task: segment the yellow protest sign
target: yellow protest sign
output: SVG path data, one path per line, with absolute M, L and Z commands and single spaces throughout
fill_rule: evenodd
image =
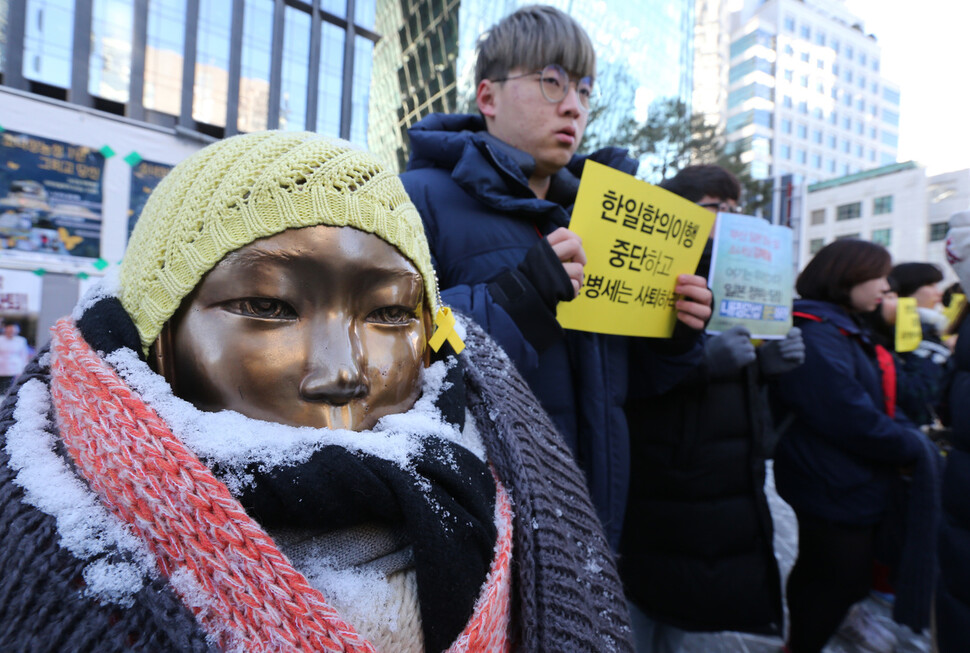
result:
M 570 302 L 561 302 L 557 308 L 557 317 L 563 328 L 619 335 L 654 337 L 671 337 L 676 320 L 675 303 L 678 297 L 674 291 L 678 274 L 695 272 L 715 218 L 714 214 L 670 192 L 598 163 L 586 161 L 569 229 L 581 236 L 588 261 L 584 271 L 584 284 L 578 297 Z
M 964 294 L 954 293 L 951 298 L 949 306 L 944 307 L 943 311 L 948 325 L 952 324 L 959 314 L 966 300 L 966 296 Z
M 916 299 L 911 296 L 897 299 L 895 334 L 895 348 L 897 352 L 902 353 L 914 351 L 922 340 L 922 329 Z

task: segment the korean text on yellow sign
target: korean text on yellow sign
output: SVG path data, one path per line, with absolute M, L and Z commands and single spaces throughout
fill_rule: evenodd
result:
M 569 228 L 581 237 L 588 262 L 584 270 L 584 283 L 578 297 L 570 302 L 561 302 L 557 308 L 558 321 L 564 328 L 619 335 L 654 337 L 671 337 L 676 321 L 675 303 L 678 298 L 674 291 L 678 274 L 694 274 L 714 221 L 714 214 L 665 190 L 598 163 L 587 160 Z
M 919 345 L 922 340 L 922 328 L 916 299 L 912 297 L 899 298 L 897 302 L 896 317 L 895 350 L 901 353 L 914 351 Z

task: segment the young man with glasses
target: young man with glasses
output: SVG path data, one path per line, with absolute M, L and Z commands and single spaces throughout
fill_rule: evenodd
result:
M 618 546 L 629 483 L 629 437 L 623 405 L 634 399 L 627 390 L 633 377 L 648 392 L 658 393 L 675 382 L 701 358 L 697 338 L 710 314 L 711 293 L 701 277 L 681 274 L 676 290 L 684 296 L 676 305 L 684 332 L 673 340 L 653 341 L 562 330 L 556 321 L 556 305 L 574 298 L 582 283 L 586 258 L 579 237 L 567 228 L 586 157 L 576 156 L 587 122 L 594 84 L 595 56 L 589 36 L 571 17 L 549 6 L 524 7 L 498 23 L 480 39 L 476 72 L 476 100 L 480 115 L 431 115 L 410 129 L 412 158 L 402 179 L 423 220 L 446 303 L 471 315 L 507 350 L 585 471 L 595 505 L 613 549 Z M 621 148 L 606 148 L 587 157 L 630 174 L 638 165 Z

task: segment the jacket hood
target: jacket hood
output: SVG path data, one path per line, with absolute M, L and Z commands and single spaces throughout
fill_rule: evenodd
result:
M 593 160 L 629 174 L 636 173 L 638 162 L 628 156 L 625 148 L 608 147 L 588 155 L 576 155 L 553 177 L 547 200 L 538 200 L 527 183 L 535 167 L 535 159 L 528 154 L 498 139 L 487 132 L 484 119 L 480 115 L 444 114 L 431 114 L 409 129 L 412 154 L 407 171 L 436 167 L 452 171 L 452 178 L 467 192 L 495 209 L 523 214 L 548 213 L 553 204 L 568 208 L 574 203 L 584 165 L 587 160 Z M 552 221 L 563 226 L 568 223 L 568 216 L 562 214 Z
M 810 314 L 831 322 L 837 327 L 851 334 L 863 334 L 863 329 L 853 316 L 844 308 L 833 303 L 815 300 L 796 299 L 793 306 L 793 312 L 800 312 Z

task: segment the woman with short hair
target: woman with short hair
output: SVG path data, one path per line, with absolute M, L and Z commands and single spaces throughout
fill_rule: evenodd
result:
M 776 484 L 780 495 L 795 509 L 799 525 L 799 554 L 786 588 L 791 623 L 787 648 L 792 653 L 820 652 L 853 605 L 867 595 L 870 588 L 877 533 L 890 508 L 891 484 L 901 468 L 912 465 L 924 456 L 923 437 L 901 412 L 895 410 L 895 375 L 890 353 L 872 342 L 859 317 L 877 308 L 889 286 L 886 278 L 891 268 L 891 255 L 881 246 L 861 240 L 839 240 L 823 248 L 800 274 L 795 288 L 801 297 L 794 305 L 795 324 L 801 327 L 806 347 L 805 364 L 779 377 L 773 389 L 781 414 L 789 415 L 792 423 L 780 440 L 775 455 Z M 891 650 L 893 641 L 869 641 L 869 650 Z

